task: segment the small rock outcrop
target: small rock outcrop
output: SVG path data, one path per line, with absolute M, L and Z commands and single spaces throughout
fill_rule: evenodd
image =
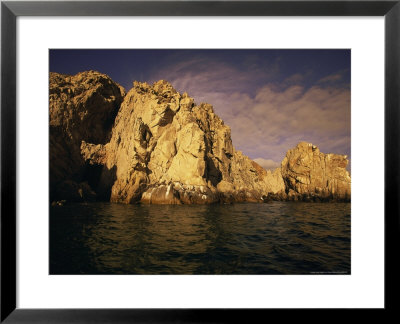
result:
M 231 129 L 215 114 L 212 105 L 202 103 L 197 105 L 187 93 L 179 94 L 168 81 L 161 80 L 151 85 L 135 81 L 131 90 L 126 95 L 124 89 L 105 75 L 94 71 L 89 71 L 72 76 L 50 73 L 50 184 L 52 201 L 104 200 L 118 203 L 171 204 L 198 204 L 248 202 L 267 202 L 275 200 L 350 200 L 350 176 L 346 170 L 347 160 L 345 156 L 320 153 L 318 148 L 308 143 L 299 143 L 296 148 L 289 150 L 280 168 L 273 171 L 266 170 L 234 147 L 231 138 Z
M 348 162 L 346 155 L 327 154 L 321 153 L 318 147 L 309 143 L 301 142 L 294 148 L 289 150 L 282 162 L 281 167 L 282 177 L 284 181 L 289 200 L 350 200 L 351 194 L 351 179 L 349 173 L 346 169 Z
M 50 73 L 49 80 L 49 89 L 50 163 L 50 200 L 60 200 L 67 196 L 73 201 L 80 200 L 83 192 L 92 198 L 93 193 L 84 178 L 85 168 L 85 162 L 81 155 L 80 148 L 82 140 L 98 143 L 107 143 L 117 113 L 124 96 L 124 89 L 105 75 L 94 71 L 88 71 L 72 76 L 55 73 Z

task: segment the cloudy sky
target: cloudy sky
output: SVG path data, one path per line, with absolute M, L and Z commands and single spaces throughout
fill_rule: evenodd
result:
M 287 150 L 301 141 L 306 141 L 318 146 L 322 152 L 350 155 L 350 72 L 351 50 L 232 50 L 50 50 L 50 71 L 69 74 L 74 74 L 87 70 L 96 70 L 108 75 L 114 80 L 129 90 L 134 80 L 151 83 L 161 79 L 169 81 L 180 92 L 186 92 L 195 99 L 196 103 L 206 102 L 212 104 L 216 113 L 231 127 L 234 146 L 267 169 L 278 167 Z

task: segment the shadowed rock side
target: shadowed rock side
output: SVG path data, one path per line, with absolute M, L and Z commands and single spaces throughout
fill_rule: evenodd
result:
M 161 80 L 151 85 L 134 81 L 132 89 L 125 96 L 122 88 L 102 74 L 92 71 L 81 73 L 73 77 L 55 74 L 50 78 L 57 95 L 50 95 L 50 109 L 63 107 L 63 118 L 51 117 L 51 125 L 58 121 L 57 128 L 51 131 L 51 149 L 54 153 L 50 163 L 55 172 L 73 166 L 74 172 L 70 171 L 61 178 L 77 181 L 87 181 L 90 186 L 85 188 L 96 192 L 98 199 L 122 203 L 175 204 L 199 204 L 239 202 L 266 202 L 271 200 L 306 199 L 316 196 L 323 198 L 350 198 L 350 179 L 345 169 L 347 162 L 345 157 L 329 154 L 315 153 L 312 148 L 302 149 L 304 143 L 289 151 L 280 168 L 273 171 L 267 171 L 232 146 L 230 128 L 215 114 L 211 105 L 202 103 L 198 105 L 186 93 L 180 94 L 168 82 Z M 69 88 L 85 88 L 86 93 L 78 97 L 69 93 Z M 96 99 L 89 100 L 96 93 Z M 72 176 L 80 172 L 80 177 Z M 110 120 L 114 123 L 111 129 Z
M 82 140 L 97 143 L 105 143 L 109 141 L 114 120 L 125 93 L 123 88 L 114 82 L 106 75 L 93 71 L 88 71 L 72 76 L 55 73 L 50 73 L 49 82 L 49 115 L 50 137 L 50 200 L 56 200 L 65 199 L 69 201 L 89 200 L 95 198 L 95 192 L 91 189 L 85 176 L 88 172 L 85 162 L 81 155 L 80 148 Z

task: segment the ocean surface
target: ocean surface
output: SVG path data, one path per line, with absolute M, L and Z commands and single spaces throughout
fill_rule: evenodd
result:
M 269 204 L 248 203 L 225 205 L 126 205 L 107 203 L 68 204 L 63 207 L 50 207 L 50 274 L 350 274 L 351 240 L 350 203 L 327 203 L 273 202 Z

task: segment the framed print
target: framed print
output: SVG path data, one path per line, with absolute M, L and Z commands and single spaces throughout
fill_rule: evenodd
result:
M 393 310 L 395 301 L 390 297 L 399 283 L 392 264 L 398 242 L 398 165 L 399 5 L 397 1 L 127 1 L 123 2 L 3 1 L 1 8 L 1 140 L 2 173 L 1 224 L 1 320 L 7 322 L 230 322 L 242 317 L 264 316 L 271 309 L 362 308 Z

